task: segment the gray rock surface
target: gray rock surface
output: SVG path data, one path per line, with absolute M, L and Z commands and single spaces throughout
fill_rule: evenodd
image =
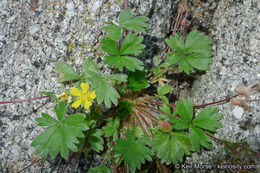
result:
M 57 83 L 54 70 L 54 64 L 60 60 L 64 60 L 79 69 L 81 63 L 87 56 L 92 56 L 100 62 L 104 53 L 101 49 L 101 44 L 100 40 L 105 34 L 102 30 L 104 23 L 110 20 L 117 22 L 117 18 L 123 6 L 118 4 L 118 0 L 75 0 L 71 1 L 63 0 L 37 0 L 28 1 L 24 0 L 18 1 L 0 0 L 0 101 L 24 99 L 40 96 L 39 91 L 52 91 L 60 93 L 66 88 L 71 88 L 70 84 L 65 86 Z M 237 84 L 250 86 L 260 81 L 259 34 L 259 11 L 260 7 L 256 0 L 239 1 L 235 0 L 222 0 L 218 3 L 213 1 L 209 10 L 213 10 L 217 7 L 212 22 L 211 18 L 205 19 L 203 15 L 197 18 L 206 27 L 212 28 L 208 34 L 212 36 L 214 43 L 214 60 L 211 70 L 194 83 L 191 95 L 194 103 L 199 104 L 218 100 L 234 94 L 234 89 Z M 33 139 L 45 129 L 36 126 L 35 118 L 43 112 L 54 115 L 52 102 L 46 99 L 16 104 L 0 104 L 0 172 L 16 172 L 29 165 L 39 157 L 34 155 L 35 149 L 30 146 Z M 247 140 L 253 149 L 259 150 L 260 112 L 259 102 L 250 102 L 253 112 L 249 113 L 238 107 L 228 104 L 220 106 L 220 112 L 225 115 L 223 121 L 224 127 L 216 135 L 231 141 Z M 178 1 L 150 0 L 137 0 L 129 3 L 129 7 L 134 14 L 148 16 L 152 27 L 148 32 L 147 43 L 152 36 L 157 39 L 155 45 L 158 51 L 151 54 L 156 54 L 164 49 L 164 40 L 170 29 L 171 22 L 170 15 L 177 10 Z M 192 158 L 187 158 L 187 162 L 198 163 L 211 163 L 222 154 L 222 147 L 216 144 L 213 152 L 206 152 L 200 155 L 194 153 Z M 62 168 L 58 168 L 47 162 L 40 162 L 28 168 L 25 172 L 59 172 Z M 94 160 L 93 166 L 101 160 L 92 153 L 87 160 Z M 260 100 L 258 96 L 252 99 Z M 59 161 L 63 166 L 65 161 Z M 153 51 L 153 47 L 146 51 Z M 53 163 L 57 163 L 54 158 Z M 105 66 L 100 65 L 106 70 Z

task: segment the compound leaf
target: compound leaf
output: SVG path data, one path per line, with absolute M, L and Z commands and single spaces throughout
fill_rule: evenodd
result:
M 103 50 L 109 54 L 114 55 L 118 55 L 118 48 L 115 41 L 108 37 L 104 37 L 106 38 L 102 38 L 101 40 L 103 44 L 102 47 Z
M 223 115 L 219 113 L 216 113 L 217 109 L 218 108 L 211 107 L 207 107 L 200 111 L 199 113 L 193 121 L 193 123 L 194 125 L 204 129 L 209 130 L 215 132 L 216 132 L 217 128 L 223 127 L 221 126 L 223 125 L 219 122 L 217 122 L 223 118 Z
M 176 103 L 176 108 L 177 108 L 175 112 L 174 111 L 174 115 L 178 114 L 179 115 L 183 118 L 183 120 L 189 124 L 189 122 L 190 124 L 193 116 L 193 104 L 192 104 L 190 99 L 186 100 L 185 101 L 182 97 L 181 101 Z
M 80 77 L 70 65 L 62 61 L 63 62 L 60 62 L 56 64 L 55 65 L 56 69 L 55 69 L 57 76 L 58 81 L 61 82 L 66 82 L 70 81 L 79 80 L 80 78 Z
M 200 146 L 202 146 L 210 149 L 212 147 L 211 140 L 201 129 L 191 126 L 189 129 L 190 139 L 190 140 L 196 151 L 199 151 L 200 150 Z
M 174 50 L 175 50 L 179 53 L 182 54 L 182 53 L 184 49 L 184 41 L 182 37 L 183 36 L 181 36 L 176 33 L 175 36 L 171 36 L 170 38 L 165 40 L 168 45 Z
M 191 144 L 190 141 L 188 134 L 183 132 L 176 132 L 174 133 L 166 133 L 156 134 L 153 138 L 150 145 L 151 145 L 153 151 L 157 153 L 157 155 L 161 158 L 164 163 L 168 164 L 172 163 L 176 164 L 178 162 L 182 162 L 184 154 L 189 155 L 191 150 L 192 152 L 194 149 Z
M 135 91 L 139 91 L 150 86 L 148 80 L 146 80 L 146 72 L 142 71 L 135 70 L 137 71 L 133 72 L 129 72 L 128 75 L 128 83 L 127 87 L 130 89 L 134 89 Z
M 200 53 L 206 57 L 208 57 L 212 56 L 211 46 L 210 46 L 212 42 L 208 39 L 209 38 L 201 33 L 195 32 L 197 31 L 193 31 L 188 34 L 188 35 L 185 42 L 185 48 L 184 52 L 185 54 L 193 52 L 196 53 Z
M 74 145 L 79 143 L 79 141 L 76 137 L 84 137 L 82 131 L 88 130 L 88 126 L 84 123 L 85 118 L 85 114 L 74 114 L 61 121 L 56 120 L 49 115 L 43 113 L 42 118 L 38 118 L 37 121 L 39 124 L 44 123 L 49 125 L 51 126 L 47 129 L 41 134 L 35 138 L 31 145 L 35 147 L 38 146 L 36 151 L 36 155 L 37 154 L 43 153 L 45 159 L 50 151 L 51 156 L 54 157 L 60 152 L 62 157 L 66 159 L 68 158 L 69 149 L 73 151 L 77 151 L 77 147 L 78 146 Z M 59 103 L 59 108 L 55 108 L 59 111 L 62 107 Z M 56 121 L 56 123 L 53 122 Z
M 101 130 L 94 129 L 90 129 L 92 130 L 89 130 L 88 135 L 88 141 L 91 147 L 96 151 L 101 151 L 103 150 L 103 146 L 104 142 L 103 138 L 101 137 L 103 133 L 102 132 Z
M 176 33 L 173 37 L 170 37 L 170 39 L 166 39 L 167 44 L 173 49 L 177 52 L 172 52 L 168 54 L 166 61 L 171 64 L 175 64 L 177 63 L 179 67 L 179 71 L 181 72 L 183 71 L 189 75 L 190 71 L 194 71 L 193 67 L 194 68 L 201 70 L 209 70 L 212 59 L 211 57 L 213 54 L 211 50 L 211 42 L 207 37 L 202 34 L 195 31 L 189 33 L 185 41 L 185 43 L 182 37 Z
M 135 137 L 135 135 L 133 131 L 128 130 L 125 134 L 126 135 L 126 139 L 122 139 L 122 138 L 117 139 L 117 142 L 114 148 L 117 154 L 123 154 L 122 160 L 124 160 L 126 164 L 129 164 L 131 172 L 135 172 L 136 168 L 140 169 L 141 165 L 141 163 L 144 163 L 145 161 L 146 160 L 151 161 L 152 159 L 151 155 L 154 153 L 147 147 L 146 146 L 148 143 L 148 138 L 144 137 L 142 137 L 136 140 Z
M 109 64 L 109 66 L 113 66 L 113 65 L 118 69 L 122 71 L 122 70 L 124 66 L 128 69 L 132 71 L 139 70 L 143 70 L 143 62 L 137 59 L 137 58 L 126 56 L 105 56 L 105 60 L 104 62 L 105 64 Z
M 167 82 L 164 86 L 160 85 L 158 87 L 158 93 L 161 97 L 162 96 L 169 93 L 173 91 L 174 87 L 173 89 Z
M 125 75 L 120 75 L 118 74 L 112 75 L 100 73 L 95 62 L 91 60 L 90 56 L 89 58 L 86 59 L 83 65 L 83 73 L 84 78 L 92 87 L 95 91 L 96 92 L 97 100 L 99 104 L 103 102 L 104 102 L 107 107 L 111 107 L 112 102 L 113 103 L 116 105 L 118 102 L 118 98 L 120 97 L 118 93 L 111 83 L 111 80 L 117 80 L 122 82 L 126 82 L 127 80 L 127 76 Z M 94 66 L 95 68 L 92 67 Z
M 54 107 L 58 120 L 61 121 L 63 120 L 67 111 L 67 106 L 65 106 L 65 102 L 59 102 L 58 104 L 58 108 L 56 105 Z
M 150 20 L 148 18 L 141 16 L 136 17 L 132 18 L 133 15 L 131 14 L 130 10 L 126 10 L 128 11 L 122 11 L 119 17 L 119 26 L 128 30 L 131 30 L 135 32 L 143 32 L 148 29 L 150 28 L 150 26 L 147 22 Z
M 129 33 L 125 39 L 120 49 L 120 55 L 132 54 L 136 54 L 140 53 L 141 50 L 145 48 L 146 47 L 142 44 L 141 43 L 143 39 L 143 37 L 141 36 L 137 37 L 137 34 L 133 34 Z
M 110 137 L 114 135 L 114 133 L 116 133 L 118 128 L 120 124 L 120 120 L 119 118 L 111 119 L 113 118 L 109 119 L 109 121 L 107 125 L 103 127 L 103 132 L 104 130 L 105 137 Z
M 118 26 L 112 23 L 109 25 L 104 27 L 104 30 L 109 33 L 109 36 L 108 37 L 117 42 L 120 40 L 121 36 L 121 28 Z

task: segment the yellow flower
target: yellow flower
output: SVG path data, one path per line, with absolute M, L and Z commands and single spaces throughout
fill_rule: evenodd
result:
M 96 96 L 95 91 L 89 92 L 88 93 L 89 85 L 88 83 L 81 83 L 80 86 L 81 86 L 81 90 L 80 90 L 77 88 L 73 87 L 70 92 L 71 95 L 79 97 L 78 98 L 78 100 L 73 103 L 72 106 L 73 107 L 76 109 L 83 103 L 84 103 L 84 107 L 87 111 L 92 104 L 92 102 L 91 101 L 96 98 Z

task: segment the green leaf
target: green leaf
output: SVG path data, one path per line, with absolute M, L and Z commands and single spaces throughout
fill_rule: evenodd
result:
M 88 57 L 88 59 L 87 57 L 83 63 L 82 69 L 84 73 L 85 72 L 89 70 L 95 71 L 98 72 L 99 70 L 97 63 L 94 61 L 93 61 L 91 57 Z
M 130 89 L 132 89 L 136 91 L 139 91 L 150 86 L 148 80 L 146 80 L 146 72 L 142 71 L 135 70 L 137 71 L 133 72 L 130 72 L 126 75 L 128 75 L 128 83 L 127 87 Z
M 113 86 L 105 81 L 100 81 L 99 84 L 95 90 L 96 91 L 97 99 L 97 100 L 99 104 L 103 102 L 104 102 L 107 107 L 109 108 L 111 107 L 111 103 L 114 103 L 116 106 L 118 102 L 118 100 L 120 97 L 120 96 Z
M 65 106 L 65 102 L 59 102 L 58 104 L 58 108 L 56 105 L 54 107 L 58 120 L 61 121 L 63 120 L 67 111 L 67 106 Z
M 153 137 L 150 145 L 151 145 L 153 151 L 157 153 L 157 154 L 162 160 L 162 162 L 168 164 L 172 163 L 176 164 L 178 162 L 182 162 L 184 154 L 188 155 L 191 153 L 188 151 L 192 151 L 194 150 L 191 144 L 187 133 L 181 132 L 170 133 L 165 133 L 157 134 Z
M 105 166 L 96 166 L 98 167 L 90 168 L 88 172 L 89 173 L 112 173 L 110 169 Z
M 118 26 L 112 23 L 109 25 L 104 27 L 104 30 L 109 33 L 109 38 L 110 38 L 115 41 L 118 42 L 120 40 L 121 36 L 121 28 Z
M 75 152 L 79 149 L 76 147 L 78 146 L 74 145 L 79 143 L 79 141 L 76 137 L 84 137 L 82 131 L 88 130 L 88 126 L 84 123 L 85 118 L 85 114 L 75 114 L 71 115 L 67 118 L 62 121 L 58 121 L 53 118 L 47 114 L 42 114 L 43 118 L 39 119 L 38 117 L 37 121 L 40 123 L 45 123 L 51 125 L 51 126 L 38 136 L 34 140 L 31 145 L 35 147 L 38 146 L 36 151 L 36 155 L 37 154 L 43 153 L 45 159 L 50 151 L 51 156 L 54 157 L 60 152 L 62 157 L 66 159 L 68 158 L 69 149 Z M 56 123 L 53 122 L 56 121 Z
M 116 111 L 118 115 L 119 115 L 121 119 L 123 119 L 128 115 L 132 113 L 132 111 L 133 103 L 126 100 L 120 102 Z
M 162 61 L 162 59 L 157 56 L 154 56 L 153 59 L 153 63 L 155 67 L 158 67 Z
M 111 80 L 117 80 L 122 82 L 126 82 L 127 75 L 120 75 L 118 74 L 112 75 L 100 73 L 95 62 L 91 60 L 90 56 L 84 63 L 83 68 L 83 74 L 84 78 L 83 79 L 87 81 L 92 87 L 95 91 L 96 92 L 97 100 L 99 104 L 103 102 L 105 103 L 106 107 L 111 107 L 112 102 L 113 103 L 116 105 L 118 102 L 118 98 L 120 97 L 118 93 L 111 83 Z
M 59 82 L 66 82 L 70 81 L 79 80 L 80 78 L 80 77 L 70 65 L 62 61 L 56 64 L 55 65 L 56 68 L 55 71 L 57 75 L 57 78 Z
M 169 93 L 173 91 L 174 87 L 173 89 L 167 82 L 164 86 L 160 85 L 159 85 L 158 89 L 158 93 L 161 97 L 162 96 Z
M 53 92 L 40 92 L 41 95 L 50 96 L 48 97 L 55 96 L 55 93 Z
M 137 59 L 137 58 L 126 56 L 105 56 L 105 60 L 104 62 L 105 64 L 109 64 L 109 66 L 113 66 L 114 64 L 115 68 L 116 68 L 122 71 L 123 67 L 125 67 L 130 70 L 132 71 L 139 70 L 143 70 L 143 62 Z
M 117 55 L 119 54 L 118 49 L 118 48 L 115 41 L 108 37 L 104 38 L 101 39 L 101 40 L 103 44 L 101 48 L 106 52 L 109 54 L 113 55 Z
M 58 121 L 49 115 L 45 113 L 40 114 L 42 115 L 42 119 L 41 117 L 36 118 L 36 120 L 39 126 L 52 126 L 56 124 L 57 124 Z
M 88 138 L 87 138 L 90 145 L 95 151 L 101 151 L 103 150 L 103 146 L 104 142 L 102 137 L 101 137 L 103 133 L 102 132 L 101 130 L 93 129 L 91 129 L 88 134 Z
M 133 54 L 137 54 L 141 52 L 145 47 L 146 46 L 140 43 L 143 41 L 143 37 L 141 36 L 137 37 L 137 34 L 133 34 L 129 33 L 125 39 L 120 49 L 120 55 Z
M 189 128 L 189 124 L 191 123 L 187 123 L 185 120 L 175 117 L 174 118 L 169 120 L 172 124 L 173 122 L 172 128 L 176 129 L 177 130 L 183 130 Z
M 212 44 L 211 40 L 209 40 L 207 36 L 206 36 L 201 33 L 195 32 L 197 31 L 193 31 L 188 34 L 188 35 L 185 42 L 185 48 L 184 52 L 185 54 L 193 52 L 196 53 L 200 53 L 205 56 L 208 57 L 212 56 L 211 46 L 210 45 Z
M 193 116 L 193 106 L 190 99 L 186 100 L 185 101 L 182 97 L 181 101 L 176 103 L 176 110 L 173 115 L 174 115 L 174 118 L 176 114 L 180 115 L 186 123 L 190 124 Z
M 211 141 L 211 140 L 201 129 L 193 127 L 192 125 L 189 129 L 190 139 L 192 144 L 196 150 L 197 151 L 201 150 L 200 149 L 200 145 L 209 149 L 211 149 L 212 146 Z
M 171 112 L 171 109 L 169 105 L 167 105 L 164 103 L 160 108 L 160 110 L 164 112 L 165 113 L 169 114 L 170 116 Z
M 116 133 L 118 128 L 120 124 L 120 120 L 119 118 L 115 118 L 115 119 L 110 118 L 108 124 L 105 126 L 103 128 L 104 133 L 106 138 L 109 137 L 113 136 L 114 133 Z
M 119 17 L 119 25 L 121 26 L 132 18 L 133 15 L 131 14 L 130 10 L 125 11 L 127 10 L 122 10 Z
M 175 35 L 170 37 L 170 39 L 166 39 L 166 42 L 169 46 L 171 48 L 174 50 L 175 50 L 179 53 L 182 54 L 182 53 L 184 49 L 184 41 L 182 37 L 183 36 L 181 36 L 176 33 L 175 34 Z
M 171 64 L 175 64 L 177 63 L 179 67 L 179 71 L 181 72 L 183 71 L 189 75 L 190 71 L 194 71 L 194 68 L 201 70 L 209 70 L 210 68 L 210 64 L 212 63 L 212 59 L 211 57 L 213 54 L 211 50 L 211 42 L 207 37 L 202 34 L 195 31 L 189 33 L 184 44 L 184 41 L 182 37 L 176 33 L 175 36 L 169 38 L 171 39 L 166 39 L 167 44 L 174 50 L 177 52 L 172 52 L 168 54 L 166 61 Z
M 127 82 L 128 75 L 127 77 L 127 75 L 119 74 L 110 74 L 112 75 L 108 74 L 104 74 L 104 78 L 108 79 L 106 80 L 112 80 L 110 79 L 122 82 Z
M 120 27 L 124 28 L 128 30 L 131 30 L 135 32 L 143 32 L 151 27 L 150 26 L 147 22 L 150 21 L 148 20 L 150 19 L 142 16 L 140 16 L 132 18 L 133 15 L 131 14 L 130 10 L 127 11 L 122 11 L 119 17 L 119 23 Z
M 144 163 L 145 161 L 146 160 L 151 161 L 152 159 L 151 155 L 153 154 L 151 150 L 147 147 L 145 146 L 148 144 L 148 140 L 146 137 L 142 137 L 136 140 L 135 137 L 134 132 L 133 132 L 129 130 L 124 134 L 126 135 L 126 139 L 117 139 L 116 146 L 115 144 L 114 148 L 117 154 L 123 154 L 122 161 L 123 159 L 126 164 L 129 164 L 131 172 L 135 172 L 136 168 L 140 169 L 141 167 L 141 163 Z
M 217 122 L 223 118 L 223 115 L 219 113 L 216 113 L 217 109 L 218 108 L 211 107 L 207 107 L 200 111 L 200 112 L 193 121 L 193 123 L 194 125 L 204 129 L 209 130 L 215 132 L 218 128 L 222 127 L 222 124 L 219 122 Z

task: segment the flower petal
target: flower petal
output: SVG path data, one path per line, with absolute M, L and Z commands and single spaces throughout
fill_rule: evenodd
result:
M 83 93 L 84 91 L 86 93 L 87 92 L 89 88 L 89 84 L 87 83 L 81 83 L 80 85 Z
M 96 97 L 95 91 L 92 91 L 89 96 L 91 99 L 95 99 Z
M 74 96 L 80 96 L 81 94 L 80 90 L 78 88 L 72 87 L 71 91 L 70 89 L 70 94 Z
M 81 105 L 82 101 L 80 100 L 77 101 L 72 104 L 72 107 L 76 109 Z
M 89 108 L 92 104 L 92 102 L 88 101 L 86 101 L 84 105 L 84 107 L 87 111 Z

